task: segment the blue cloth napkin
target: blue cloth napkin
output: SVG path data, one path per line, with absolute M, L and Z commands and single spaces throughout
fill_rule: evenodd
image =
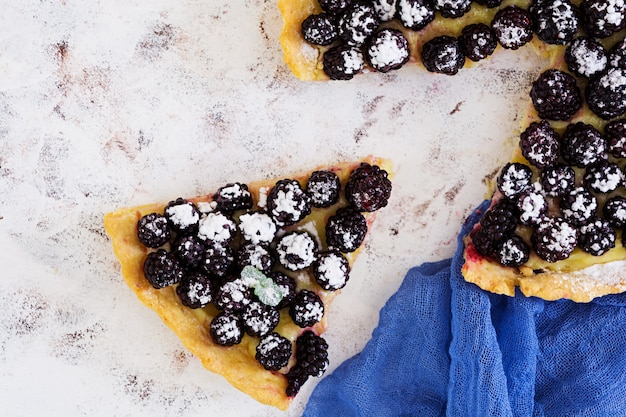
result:
M 606 296 L 585 304 L 562 300 L 550 302 L 517 294 L 513 297 L 492 294 L 464 281 L 460 272 L 463 261 L 462 238 L 479 218 L 479 212 L 487 207 L 485 202 L 467 220 L 459 236 L 459 245 L 454 258 L 411 268 L 401 286 L 381 310 L 379 324 L 363 351 L 345 362 L 319 382 L 311 396 L 304 413 L 304 417 L 395 416 L 626 416 L 626 294 Z

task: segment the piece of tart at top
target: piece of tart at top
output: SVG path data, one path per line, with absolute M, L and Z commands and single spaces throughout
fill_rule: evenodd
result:
M 361 161 L 341 163 L 277 180 L 265 180 L 243 184 L 235 182 L 223 186 L 214 194 L 122 209 L 106 214 L 104 224 L 120 263 L 124 280 L 144 304 L 156 312 L 206 368 L 225 377 L 232 385 L 259 401 L 285 410 L 308 378 L 322 375 L 328 364 L 327 343 L 321 336 L 327 326 L 326 312 L 336 296 L 349 282 L 350 271 L 379 208 L 386 206 L 391 190 L 390 161 L 370 156 Z

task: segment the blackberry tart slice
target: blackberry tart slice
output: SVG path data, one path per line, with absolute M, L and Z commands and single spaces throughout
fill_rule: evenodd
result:
M 235 387 L 259 401 L 285 410 L 301 386 L 311 376 L 319 376 L 327 366 L 326 345 L 320 337 L 327 327 L 326 311 L 347 281 L 348 273 L 363 245 L 350 246 L 349 252 L 338 252 L 337 271 L 318 266 L 318 253 L 330 253 L 325 231 L 329 219 L 339 211 L 346 210 L 363 222 L 358 235 L 360 244 L 370 228 L 379 208 L 386 206 L 390 190 L 390 162 L 384 159 L 369 157 L 362 160 L 323 167 L 283 179 L 227 184 L 215 193 L 173 201 L 191 214 L 191 206 L 199 208 L 200 219 L 183 232 L 169 225 L 163 213 L 168 203 L 123 208 L 105 215 L 104 226 L 120 264 L 124 280 L 141 302 L 156 312 L 206 368 L 223 376 Z M 297 352 L 297 341 L 304 334 L 309 334 L 303 340 L 313 348 L 324 347 L 312 357 Z M 264 247 L 271 262 L 251 265 L 255 248 Z M 317 173 L 310 182 L 322 187 L 306 186 L 314 171 L 325 172 L 322 180 Z M 346 194 L 347 188 L 369 198 L 365 200 Z M 361 179 L 346 187 L 352 172 Z M 351 204 L 368 203 L 358 211 Z M 311 204 L 312 194 L 317 198 L 315 204 Z

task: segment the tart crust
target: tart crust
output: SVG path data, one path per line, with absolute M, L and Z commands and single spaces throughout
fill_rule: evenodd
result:
M 229 347 L 217 346 L 212 340 L 208 330 L 210 321 L 218 312 L 213 306 L 201 309 L 189 309 L 179 301 L 174 286 L 158 290 L 153 288 L 146 279 L 143 272 L 143 262 L 150 250 L 141 244 L 137 236 L 137 222 L 143 215 L 155 212 L 163 212 L 166 202 L 119 209 L 104 215 L 104 227 L 111 240 L 114 252 L 119 261 L 124 281 L 145 306 L 155 311 L 167 326 L 179 337 L 182 342 L 202 363 L 205 368 L 226 378 L 230 384 L 262 403 L 276 407 L 283 410 L 287 409 L 292 399 L 286 395 L 287 381 L 282 373 L 265 370 L 254 358 L 257 339 L 246 335 L 240 344 Z M 368 156 L 360 161 L 346 162 L 327 167 L 315 168 L 335 171 L 344 186 L 351 171 L 363 162 L 377 165 L 391 174 L 391 163 L 387 160 Z M 293 230 L 300 228 L 314 229 L 324 243 L 325 220 L 334 213 L 335 205 L 328 209 L 314 209 L 313 213 L 297 224 L 284 229 Z M 293 276 L 299 289 L 304 288 L 314 289 L 323 301 L 327 311 L 338 291 L 332 292 L 323 290 L 317 286 L 311 273 L 301 271 Z M 272 187 L 277 180 L 265 180 L 247 183 L 254 201 L 258 203 L 260 194 Z M 282 320 L 278 332 L 293 341 L 304 331 L 288 319 Z M 319 335 L 326 330 L 327 322 L 326 315 L 311 329 Z M 290 177 L 304 184 L 311 172 L 304 172 Z M 211 194 L 188 199 L 194 202 L 210 202 Z M 369 231 L 377 213 L 363 213 L 367 220 Z M 354 252 L 345 255 L 352 266 L 361 248 Z M 343 196 L 339 204 L 347 204 Z

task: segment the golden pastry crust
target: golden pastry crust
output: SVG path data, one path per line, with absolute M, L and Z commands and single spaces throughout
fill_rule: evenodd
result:
M 240 344 L 229 347 L 222 347 L 213 342 L 208 330 L 211 319 L 218 313 L 213 306 L 202 309 L 190 309 L 180 302 L 173 286 L 158 290 L 153 288 L 146 279 L 143 272 L 143 262 L 149 251 L 137 238 L 137 222 L 145 214 L 164 211 L 165 203 L 119 209 L 104 216 L 104 227 L 112 242 L 114 252 L 120 262 L 122 275 L 126 283 L 136 294 L 143 304 L 155 311 L 193 354 L 200 359 L 205 368 L 223 376 L 235 387 L 261 402 L 283 410 L 287 409 L 292 399 L 286 395 L 287 381 L 282 373 L 266 371 L 255 359 L 255 351 L 258 339 L 246 335 Z M 344 185 L 351 171 L 363 162 L 377 165 L 391 174 L 391 162 L 382 158 L 369 157 L 359 161 L 342 163 L 328 167 L 317 167 L 334 171 Z M 309 272 L 301 272 L 295 276 L 299 288 L 314 288 L 326 306 L 326 311 L 339 291 L 332 292 L 323 290 L 314 284 L 314 280 Z M 317 228 L 318 233 L 323 233 L 326 219 L 333 213 L 329 210 L 316 210 L 317 214 L 308 216 L 297 225 L 291 226 L 289 230 L 296 229 L 300 225 Z M 280 334 L 293 341 L 305 330 L 298 327 L 289 319 L 281 319 Z M 268 191 L 278 180 L 267 180 L 247 183 L 255 202 L 259 201 L 259 195 L 266 186 Z M 314 332 L 321 335 L 327 326 L 325 314 L 322 320 L 313 327 Z M 310 172 L 288 177 L 304 184 Z M 353 264 L 360 250 L 346 254 L 349 264 Z M 364 213 L 370 229 L 376 213 Z M 210 201 L 210 195 L 191 198 L 192 202 Z

